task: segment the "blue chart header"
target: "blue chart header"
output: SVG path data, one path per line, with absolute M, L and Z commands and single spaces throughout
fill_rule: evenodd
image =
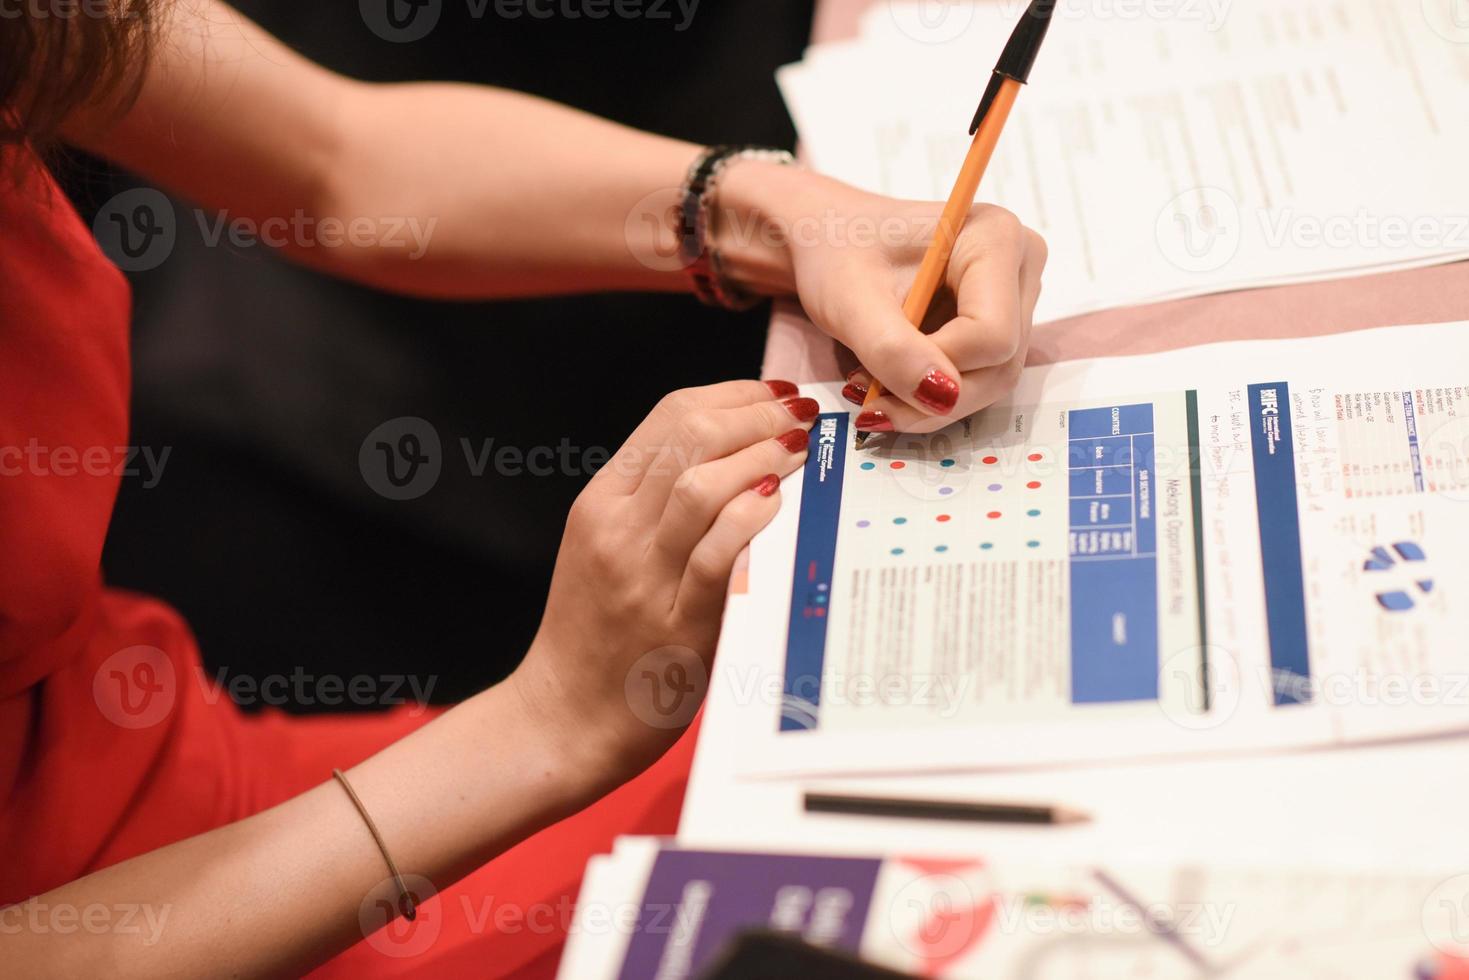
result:
M 810 451 L 804 469 L 786 653 L 786 670 L 780 725 L 780 731 L 809 730 L 817 727 L 835 551 L 837 541 L 846 456 L 850 443 L 847 413 L 819 415 L 810 437 Z
M 1071 698 L 1074 703 L 1101 703 L 1157 699 L 1158 663 L 1154 420 L 1152 404 L 1136 404 L 1068 411 L 1070 599 L 1071 609 Z
M 1248 396 L 1256 492 L 1275 705 L 1310 702 L 1310 675 L 1296 475 L 1288 384 L 1280 383 L 1249 385 Z

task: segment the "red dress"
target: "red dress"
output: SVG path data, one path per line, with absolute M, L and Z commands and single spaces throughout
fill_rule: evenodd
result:
M 204 680 L 194 639 L 178 614 L 160 601 L 103 587 L 99 559 L 122 468 L 127 465 L 130 291 L 122 274 L 109 263 L 49 174 L 37 164 L 19 183 L 0 186 L 0 720 L 0 905 L 21 901 L 103 867 L 250 815 L 329 779 L 332 767 L 348 768 L 425 722 L 432 714 L 404 707 L 382 715 L 294 718 L 275 712 L 247 716 Z M 415 926 L 391 925 L 321 968 L 320 976 L 553 976 L 585 861 L 620 833 L 666 834 L 674 831 L 694 742 L 692 731 L 655 768 L 587 810 L 531 838 L 440 895 Z

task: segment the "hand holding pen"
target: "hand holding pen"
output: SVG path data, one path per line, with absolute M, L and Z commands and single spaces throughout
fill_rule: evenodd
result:
M 1049 26 L 1055 0 L 1032 0 L 998 60 L 970 127 L 973 140 L 905 299 L 902 312 L 907 324 L 920 330 L 937 313 L 947 321 L 929 336 L 934 356 L 911 395 L 900 400 L 885 396 L 883 384 L 865 371 L 853 373 L 844 394 L 864 408 L 855 423 L 859 449 L 872 433 L 895 430 L 931 431 L 990 403 L 1012 387 L 1022 367 L 1045 258 L 1045 244 L 1004 211 L 997 215 L 972 203 L 1020 89 L 1025 84 Z M 953 316 L 935 301 L 941 285 L 947 286 L 955 301 Z M 889 390 L 906 391 L 904 384 L 893 390 L 894 377 L 887 376 Z M 962 376 L 945 369 L 951 366 L 963 366 Z M 1001 274 L 1010 268 L 1017 274 L 1012 281 Z M 1019 242 L 1019 248 L 1007 249 L 1006 242 Z M 889 328 L 897 335 L 903 329 L 895 324 Z

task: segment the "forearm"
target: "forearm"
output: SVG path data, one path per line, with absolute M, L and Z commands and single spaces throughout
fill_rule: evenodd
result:
M 156 928 L 129 934 L 31 929 L 26 904 L 3 911 L 0 958 L 20 976 L 297 975 L 363 938 L 358 910 L 381 900 L 392 906 L 396 899 L 382 855 L 347 794 L 325 772 L 323 785 L 258 815 L 113 866 L 38 897 L 41 908 L 141 907 L 152 911 Z M 587 777 L 583 760 L 567 759 L 561 746 L 542 739 L 547 727 L 528 715 L 523 699 L 505 683 L 454 709 L 347 773 L 405 876 L 420 875 L 440 890 L 524 837 L 585 805 L 604 789 Z
M 341 221 L 367 218 L 365 227 L 405 227 L 405 240 L 366 247 L 298 252 L 302 260 L 343 276 L 395 291 L 452 298 L 476 298 L 610 290 L 686 291 L 690 282 L 678 260 L 676 231 L 670 216 L 681 203 L 681 185 L 700 148 L 693 144 L 634 130 L 546 100 L 499 89 L 457 84 L 417 83 L 355 86 L 344 107 L 347 136 L 321 208 Z M 786 200 L 791 174 L 740 165 L 724 181 L 735 190 L 720 195 L 719 245 L 732 273 L 751 290 L 768 296 L 794 293 L 790 256 L 771 212 Z
M 614 289 L 683 290 L 689 286 L 676 258 L 676 238 L 669 214 L 679 201 L 678 189 L 699 147 L 632 129 L 541 99 L 490 87 L 445 83 L 368 84 L 352 81 L 305 60 L 225 4 L 207 0 L 186 0 L 167 9 L 156 56 L 147 71 L 139 101 L 117 122 L 83 114 L 67 122 L 68 138 L 235 222 L 247 222 L 253 236 L 316 268 L 384 289 L 419 295 L 468 299 Z M 740 201 L 743 235 L 724 250 L 738 272 L 758 291 L 786 294 L 794 289 L 788 254 L 758 224 L 757 210 L 769 207 L 762 188 L 751 186 Z M 205 224 L 218 228 L 218 215 L 208 215 Z
M 678 188 L 699 149 L 692 144 L 640 132 L 543 100 L 507 91 L 471 86 L 428 83 L 357 87 L 350 99 L 348 139 L 325 209 L 343 218 L 367 216 L 375 221 L 409 219 L 431 233 L 420 256 L 380 247 L 320 253 L 330 271 L 405 292 L 467 298 L 616 289 L 685 290 L 688 282 L 676 260 L 676 242 L 667 216 L 679 201 Z

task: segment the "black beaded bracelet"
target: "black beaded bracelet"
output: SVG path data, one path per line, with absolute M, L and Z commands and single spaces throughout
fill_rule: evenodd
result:
M 710 219 L 718 178 L 728 164 L 734 161 L 751 159 L 788 165 L 794 164 L 794 157 L 784 150 L 748 145 L 717 145 L 706 148 L 691 165 L 681 192 L 681 202 L 678 214 L 678 238 L 680 259 L 691 280 L 695 295 L 705 304 L 737 311 L 751 308 L 760 301 L 760 297 L 742 288 L 725 273 L 721 257 L 710 241 Z

